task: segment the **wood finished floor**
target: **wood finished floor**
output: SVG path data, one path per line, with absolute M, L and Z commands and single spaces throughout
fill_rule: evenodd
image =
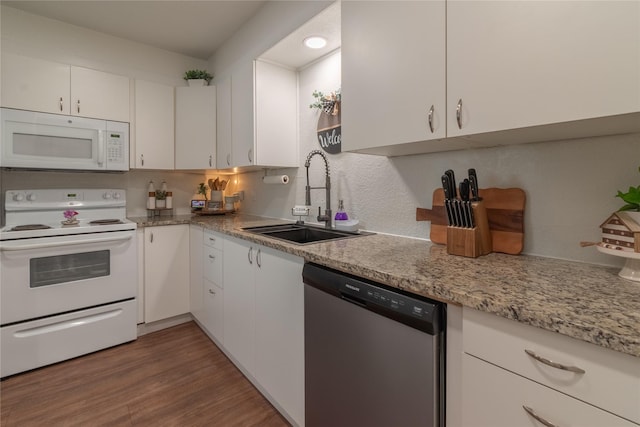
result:
M 140 337 L 136 341 L 50 366 L 7 378 L 0 383 L 0 423 L 2 427 L 62 426 L 289 426 L 286 421 L 193 322 L 190 322 Z

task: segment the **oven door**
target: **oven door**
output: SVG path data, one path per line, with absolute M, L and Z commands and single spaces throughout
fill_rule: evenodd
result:
M 135 298 L 137 293 L 137 242 L 134 231 L 117 231 L 111 232 L 14 240 L 0 242 L 0 276 L 1 324 L 4 325 L 127 299 Z

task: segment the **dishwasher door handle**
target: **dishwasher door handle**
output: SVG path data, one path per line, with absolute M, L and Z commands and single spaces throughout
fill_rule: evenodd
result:
M 364 308 L 367 308 L 367 304 L 362 300 L 358 298 L 341 292 L 340 295 L 342 299 L 346 301 L 360 306 Z

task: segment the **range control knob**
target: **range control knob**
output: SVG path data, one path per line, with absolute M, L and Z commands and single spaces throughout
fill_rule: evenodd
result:
M 111 199 L 111 197 L 112 197 L 110 193 L 106 192 L 108 193 L 104 193 L 103 196 L 103 198 L 109 200 L 107 199 Z
M 28 193 L 26 197 L 28 201 L 35 201 L 36 199 L 36 195 L 32 193 Z
M 121 194 L 118 192 L 114 192 L 113 194 L 113 198 L 116 199 L 116 200 L 121 198 Z
M 17 193 L 13 195 L 13 200 L 16 201 L 20 202 L 20 201 L 24 200 L 24 195 L 21 193 Z

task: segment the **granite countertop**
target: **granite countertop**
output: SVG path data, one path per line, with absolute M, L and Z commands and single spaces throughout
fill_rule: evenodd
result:
M 586 341 L 640 358 L 640 284 L 620 278 L 617 274 L 619 269 L 563 260 L 523 255 L 516 256 L 494 253 L 474 259 L 448 255 L 444 246 L 416 239 L 380 234 L 307 245 L 297 245 L 245 232 L 239 229 L 243 227 L 288 222 L 249 215 L 234 214 L 215 216 L 195 216 L 189 215 L 155 218 L 130 218 L 141 227 L 177 224 L 198 224 L 208 229 L 247 240 L 302 257 L 309 261 L 434 299 L 496 314 L 503 317 Z

